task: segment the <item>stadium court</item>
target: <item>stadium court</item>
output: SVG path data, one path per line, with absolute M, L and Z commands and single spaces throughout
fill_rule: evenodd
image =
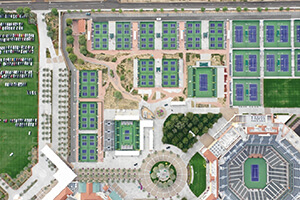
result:
M 232 63 L 233 71 L 233 76 L 236 77 L 259 77 L 260 75 L 260 51 L 258 50 L 234 50 L 233 53 Z
M 116 50 L 130 50 L 132 45 L 131 44 L 131 23 L 129 22 L 116 22 L 116 39 Z
M 209 21 L 209 49 L 224 49 L 224 22 L 222 21 Z
M 155 30 L 154 26 L 155 26 L 154 22 L 140 22 L 139 25 L 139 31 L 140 35 L 139 40 L 139 49 L 142 50 L 154 50 L 155 46 Z
M 80 102 L 79 105 L 79 129 L 82 130 L 96 130 L 97 128 L 97 103 L 95 102 Z
M 264 53 L 264 63 L 265 67 L 264 72 L 264 76 L 291 76 L 291 50 L 265 50 Z
M 138 150 L 140 149 L 139 142 L 139 121 L 115 121 L 115 150 Z
M 94 22 L 93 25 L 93 30 L 92 28 L 93 34 L 93 45 L 92 45 L 95 50 L 108 50 L 108 40 L 109 42 L 108 35 L 108 22 Z
M 165 50 L 174 50 L 178 48 L 178 44 L 177 43 L 178 39 L 177 32 L 177 22 L 162 22 L 162 49 Z
M 201 49 L 201 21 L 187 21 L 186 24 L 186 49 L 189 50 L 189 49 L 192 50 Z
M 232 32 L 232 41 L 233 48 L 257 48 L 260 46 L 259 27 L 259 21 L 257 20 L 253 21 L 247 20 L 243 21 L 232 21 L 232 27 L 233 25 Z
M 97 134 L 79 134 L 79 162 L 97 162 Z
M 79 97 L 82 98 L 96 98 L 98 95 L 98 72 L 95 70 L 82 70 L 80 71 L 79 84 L 80 82 L 79 91 Z
M 250 189 L 262 189 L 266 186 L 267 180 L 267 166 L 266 161 L 262 158 L 249 158 L 245 161 L 244 166 L 244 178 L 245 186 Z
M 141 87 L 154 87 L 155 85 L 155 70 L 154 72 L 155 64 L 155 60 L 153 59 L 141 59 L 139 60 L 138 61 L 138 86 Z
M 290 23 L 292 23 L 288 20 L 265 20 L 264 23 L 264 47 L 291 47 L 291 34 Z
M 176 59 L 163 59 L 162 62 L 162 87 L 178 87 L 179 83 L 179 74 L 178 76 L 179 69 L 178 60 Z
M 189 66 L 188 69 L 188 97 L 217 97 L 217 70 L 216 68 L 206 67 L 195 67 Z
M 258 79 L 234 79 L 233 82 L 233 105 L 236 106 L 259 106 L 261 105 L 260 100 L 260 80 Z

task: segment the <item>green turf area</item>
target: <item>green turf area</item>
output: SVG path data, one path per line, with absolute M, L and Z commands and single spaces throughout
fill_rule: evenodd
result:
M 97 134 L 79 134 L 79 162 L 97 162 Z
M 79 96 L 82 98 L 96 98 L 98 95 L 98 72 L 95 70 L 81 70 L 80 72 L 79 83 L 80 81 L 79 92 Z
M 109 45 L 108 44 L 108 22 L 94 22 L 93 25 L 94 30 L 93 31 L 93 43 L 94 41 L 93 48 L 96 50 L 108 50 Z
M 262 189 L 266 186 L 267 178 L 267 166 L 266 161 L 262 158 L 249 158 L 245 161 L 244 166 L 244 178 L 245 186 L 250 189 Z M 251 167 L 253 165 L 258 165 L 259 171 L 259 176 L 258 181 L 253 181 L 251 180 L 252 174 L 251 176 L 252 172 Z
M 295 20 L 294 23 L 294 46 L 296 47 L 300 47 L 300 24 L 300 20 Z M 297 34 L 297 29 L 299 30 L 298 32 L 299 34 Z
M 155 33 L 154 22 L 140 22 L 139 27 L 139 31 L 140 35 L 139 40 L 139 48 L 142 50 L 154 50 L 155 46 Z
M 177 39 L 178 41 L 177 34 L 177 22 L 163 22 L 162 25 L 162 49 L 165 50 L 173 50 L 177 49 Z
M 97 128 L 97 117 L 98 107 L 96 102 L 80 102 L 79 105 L 79 129 L 82 130 L 96 130 Z
M 210 21 L 209 24 L 209 49 L 223 49 L 224 47 L 224 22 L 222 21 Z
M 31 96 L 27 95 L 27 90 L 31 90 L 38 91 L 38 74 L 37 76 L 38 68 L 38 38 L 37 29 L 35 25 L 28 24 L 27 19 L 3 19 L 2 17 L 1 22 L 24 22 L 24 31 L 1 31 L 0 34 L 15 33 L 35 33 L 35 42 L 11 42 L 1 43 L 0 46 L 11 45 L 30 45 L 34 46 L 34 54 L 4 54 L 0 55 L 0 58 L 17 58 L 24 57 L 33 58 L 34 64 L 33 66 L 17 66 L 1 67 L 0 70 L 34 70 L 33 78 L 21 79 L 0 79 L 0 107 L 1 119 L 24 118 L 38 118 L 38 96 Z M 23 128 L 15 127 L 15 124 L 10 122 L 6 123 L 1 122 L 0 131 L 0 173 L 6 173 L 14 179 L 18 173 L 31 162 L 28 159 L 28 152 L 30 152 L 34 146 L 37 146 L 37 127 Z M 27 87 L 4 87 L 5 82 L 27 82 Z M 14 154 L 11 158 L 9 155 L 13 152 Z M 32 132 L 30 136 L 28 135 L 28 131 Z
M 294 56 L 295 54 L 295 60 L 294 58 L 295 64 L 295 76 L 300 76 L 300 51 L 298 48 L 297 50 L 296 48 L 295 52 Z
M 216 68 L 206 67 L 195 67 L 189 66 L 188 69 L 188 97 L 217 97 L 217 70 Z M 207 75 L 207 86 L 206 90 L 204 90 L 200 91 L 200 75 Z
M 233 43 L 232 41 L 233 47 L 234 48 L 257 48 L 260 46 L 259 41 L 260 43 L 259 36 L 259 21 L 257 20 L 245 20 L 243 21 L 233 21 L 232 24 L 232 37 Z M 238 41 L 238 39 L 236 36 L 236 29 L 240 29 L 238 28 L 242 27 L 242 41 Z M 253 38 L 251 41 L 250 38 Z M 255 28 L 256 26 L 256 30 L 255 32 Z M 251 31 L 251 32 L 249 31 L 250 29 Z
M 291 50 L 265 50 L 264 53 L 264 76 L 291 76 Z M 274 61 L 274 71 L 268 69 L 267 64 L 268 55 L 274 55 L 275 60 Z M 284 70 L 282 67 L 282 62 L 281 55 L 288 55 L 289 59 L 288 60 L 288 71 L 284 71 Z
M 233 82 L 233 105 L 236 106 L 259 106 L 261 105 L 260 100 L 260 80 L 258 79 L 234 79 Z M 237 95 L 237 85 L 240 86 L 244 87 L 243 88 L 241 92 L 242 96 L 243 96 L 242 99 L 239 99 L 239 95 Z M 250 86 L 251 84 L 252 88 L 256 86 L 257 90 L 252 91 L 250 90 Z M 256 95 L 256 99 L 255 97 Z
M 264 106 L 267 107 L 299 107 L 300 103 L 300 79 L 264 79 Z
M 205 191 L 206 187 L 206 162 L 204 158 L 198 153 L 196 153 L 191 159 L 189 162 L 190 167 L 192 168 L 191 173 L 193 172 L 194 173 L 189 175 L 192 176 L 193 176 L 193 180 L 189 185 L 190 188 L 193 193 L 198 197 Z
M 115 121 L 115 149 L 118 150 L 139 150 L 139 121 Z
M 236 77 L 259 77 L 260 75 L 260 51 L 258 50 L 234 50 L 233 52 L 233 56 L 232 60 L 233 64 L 233 76 Z M 239 69 L 237 69 L 237 65 L 239 68 L 241 64 L 239 64 L 236 60 L 236 59 L 241 56 L 243 57 L 242 67 L 243 65 L 243 71 L 242 71 Z M 249 56 L 252 57 L 252 60 L 256 60 L 256 66 L 253 62 L 253 61 L 250 62 Z M 253 58 L 256 56 L 256 59 Z
M 178 78 L 179 80 L 178 74 L 179 68 L 178 64 L 178 60 L 176 59 L 163 59 L 162 62 L 162 87 L 178 87 L 179 83 Z
M 191 49 L 192 50 L 201 49 L 201 21 L 187 21 L 186 24 L 186 48 L 187 50 Z
M 264 23 L 264 47 L 291 47 L 291 39 L 290 34 L 291 36 L 291 30 L 290 21 L 288 20 L 265 20 Z M 288 41 L 286 42 L 281 41 L 281 34 L 282 36 L 281 30 L 281 26 L 287 26 L 288 28 L 288 34 L 287 32 Z M 267 37 L 267 27 L 273 27 L 273 33 L 270 31 L 269 34 L 269 35 L 273 37 L 273 41 L 271 38 L 270 42 L 268 42 Z
M 129 22 L 117 22 L 116 25 L 116 35 L 115 33 L 116 39 L 115 37 L 116 43 L 116 50 L 130 50 L 131 48 L 131 23 Z
M 154 87 L 155 85 L 155 70 L 154 72 L 155 64 L 155 60 L 153 59 L 140 59 L 138 62 L 138 86 L 141 87 Z

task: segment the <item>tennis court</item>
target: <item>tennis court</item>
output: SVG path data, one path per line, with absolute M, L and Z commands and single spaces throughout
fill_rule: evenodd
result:
M 290 37 L 291 33 L 290 25 L 290 21 L 286 20 L 275 20 L 277 21 L 269 20 L 265 20 L 264 23 L 264 47 L 291 47 L 291 41 Z
M 295 20 L 294 23 L 294 46 L 296 47 L 300 47 L 300 20 Z
M 224 22 L 222 21 L 210 21 L 209 24 L 209 48 L 212 49 L 223 49 L 224 47 Z
M 262 189 L 266 186 L 267 180 L 267 166 L 266 161 L 262 158 L 249 158 L 245 161 L 244 166 L 244 181 L 247 188 L 252 189 Z
M 140 22 L 139 25 L 139 31 L 140 35 L 139 40 L 139 46 L 140 50 L 154 50 L 155 46 L 155 35 L 154 22 Z
M 130 50 L 132 45 L 131 44 L 131 23 L 129 22 L 116 22 L 116 39 L 115 37 L 116 43 L 116 50 Z
M 295 49 L 295 76 L 300 76 L 300 50 L 299 49 Z
M 201 49 L 201 21 L 187 21 L 186 24 L 186 42 L 185 40 L 186 45 L 186 49 L 189 50 Z
M 193 67 L 189 66 L 188 71 L 188 97 L 217 97 L 217 70 L 216 68 L 204 67 Z
M 108 50 L 108 22 L 94 22 L 93 25 L 93 45 L 92 45 L 95 50 Z
M 234 79 L 233 82 L 233 105 L 236 106 L 259 106 L 260 104 L 260 80 L 258 79 Z
M 291 50 L 265 50 L 264 56 L 265 54 L 265 59 L 264 63 L 265 63 L 264 75 L 267 76 L 291 76 Z
M 179 77 L 178 73 L 179 71 L 178 60 L 176 59 L 163 59 L 162 62 L 162 87 L 178 87 L 179 83 Z
M 172 50 L 177 49 L 178 46 L 177 43 L 178 38 L 177 33 L 177 22 L 163 22 L 162 25 L 162 49 L 167 50 Z
M 96 130 L 97 128 L 97 103 L 95 102 L 80 102 L 79 105 L 79 129 L 82 130 Z
M 97 162 L 97 134 L 79 134 L 79 162 Z
M 233 64 L 233 76 L 236 77 L 259 77 L 260 75 L 260 60 L 259 62 L 260 56 L 260 51 L 258 50 L 234 50 L 233 52 L 233 56 L 232 60 Z
M 82 98 L 96 98 L 98 95 L 98 72 L 95 70 L 81 70 L 79 76 L 79 83 L 80 81 L 79 90 L 79 96 Z
M 139 87 L 154 87 L 155 85 L 155 70 L 154 72 L 155 64 L 155 60 L 153 59 L 140 59 L 138 62 L 138 83 Z
M 115 150 L 139 150 L 139 121 L 133 121 L 129 120 L 131 121 L 115 121 Z
M 252 21 L 244 20 L 246 21 L 233 21 L 232 24 L 233 28 L 232 29 L 233 44 L 232 42 L 233 48 L 253 48 L 258 47 L 260 46 L 259 41 L 259 22 L 258 20 Z

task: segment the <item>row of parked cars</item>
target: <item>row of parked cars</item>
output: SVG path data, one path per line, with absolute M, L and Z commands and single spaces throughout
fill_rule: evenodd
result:
M 33 65 L 33 58 L 28 58 L 24 57 L 26 58 L 0 58 L 0 67 L 3 66 L 31 66 Z
M 27 95 L 31 95 L 32 96 L 37 95 L 37 91 L 35 91 L 31 90 L 33 91 L 27 90 Z
M 30 53 L 33 54 L 34 52 L 34 46 L 30 45 L 10 45 L 6 46 L 0 46 L 0 54 L 11 54 L 15 53 L 20 54 L 26 54 Z
M 23 87 L 27 86 L 27 82 L 6 82 L 5 85 L 5 87 Z
M 5 42 L 20 41 L 27 42 L 34 41 L 35 35 L 33 33 L 29 33 L 19 34 L 11 33 L 13 34 L 0 34 L 0 42 L 5 43 Z
M 33 76 L 33 71 L 31 70 L 2 70 L 4 71 L 0 71 L 0 79 L 7 79 L 18 78 L 16 79 L 25 78 L 32 78 Z
M 20 19 L 26 18 L 25 14 L 12 14 L 6 13 L 8 14 L 2 14 L 1 13 L 0 18 L 8 18 L 15 19 L 22 18 Z
M 24 30 L 24 26 L 23 28 L 24 23 L 20 22 L 0 22 L 0 30 L 5 31 L 11 31 L 13 30 L 20 31 Z

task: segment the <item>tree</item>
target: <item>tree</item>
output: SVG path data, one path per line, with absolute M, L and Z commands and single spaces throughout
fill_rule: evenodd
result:
M 174 12 L 178 12 L 178 11 L 175 7 Z
M 286 11 L 289 11 L 291 9 L 288 7 L 287 6 Z
M 201 12 L 204 12 L 205 11 L 205 7 L 201 7 Z
M 246 7 L 245 6 L 244 11 L 248 11 L 248 8 Z
M 217 13 L 218 12 L 220 11 L 220 8 L 217 8 L 215 9 Z
M 242 8 L 241 10 L 241 7 L 238 7 L 236 8 L 237 12 L 241 12 Z
M 0 8 L 0 15 L 1 15 L 5 14 L 5 10 L 2 8 Z
M 68 18 L 67 20 L 66 18 L 66 22 L 67 26 L 73 25 L 72 24 L 72 19 Z
M 121 100 L 123 97 L 121 92 L 119 91 L 115 91 L 113 95 L 117 100 Z
M 23 7 L 18 7 L 16 10 L 16 12 L 20 15 L 24 14 L 24 10 Z
M 168 139 L 172 139 L 174 136 L 172 132 L 168 132 L 167 135 L 166 135 Z
M 122 9 L 119 9 L 119 13 L 122 13 Z
M 223 9 L 221 9 L 225 12 L 229 10 L 228 9 L 227 7 L 223 7 Z
M 31 11 L 32 10 L 28 7 L 24 7 L 24 12 L 25 14 L 29 14 Z
M 71 36 L 67 36 L 66 38 L 67 44 L 73 44 L 74 40 L 74 37 L 70 35 Z
M 181 8 L 181 11 L 184 11 L 184 8 Z
M 92 11 L 90 12 L 95 13 L 95 10 L 93 9 L 90 10 Z
M 80 59 L 79 58 L 77 62 L 79 63 L 77 64 L 83 65 L 84 64 L 84 60 Z
M 140 8 L 139 12 L 143 12 L 145 10 L 141 9 Z
M 117 10 L 114 8 L 112 8 L 111 11 L 114 12 Z
M 182 142 L 184 143 L 182 144 L 186 144 L 184 145 L 188 144 L 189 141 L 188 138 L 184 137 L 186 138 L 183 138 Z
M 153 12 L 157 12 L 157 9 L 155 8 L 154 7 Z
M 72 31 L 73 32 L 71 28 L 70 27 L 66 27 L 64 31 L 67 36 L 70 35 L 72 35 Z
M 68 56 L 72 63 L 75 63 L 77 60 L 77 56 L 75 54 L 71 53 L 70 52 L 69 56 Z
M 73 52 L 73 48 L 69 46 L 68 47 L 67 45 L 66 50 L 68 53 L 72 53 Z
M 82 45 L 86 45 L 86 39 L 84 35 L 80 35 L 79 38 L 79 44 Z
M 162 12 L 164 12 L 164 9 L 162 8 L 159 10 Z
M 97 9 L 97 12 L 101 12 L 101 9 Z
M 192 130 L 193 133 L 197 135 L 199 134 L 199 129 L 197 127 L 193 127 Z M 190 138 L 189 137 L 189 139 L 190 139 Z
M 281 7 L 280 6 L 279 11 L 283 11 L 283 9 L 285 8 Z
M 262 8 L 260 7 L 258 7 L 257 10 L 258 12 L 262 12 Z
M 54 16 L 58 16 L 58 13 L 57 8 L 53 8 L 52 7 L 51 12 Z
M 52 40 L 54 35 L 54 34 L 55 33 L 51 30 L 47 32 L 47 36 L 51 38 Z
M 268 11 L 268 7 L 267 8 L 266 6 L 265 11 Z

